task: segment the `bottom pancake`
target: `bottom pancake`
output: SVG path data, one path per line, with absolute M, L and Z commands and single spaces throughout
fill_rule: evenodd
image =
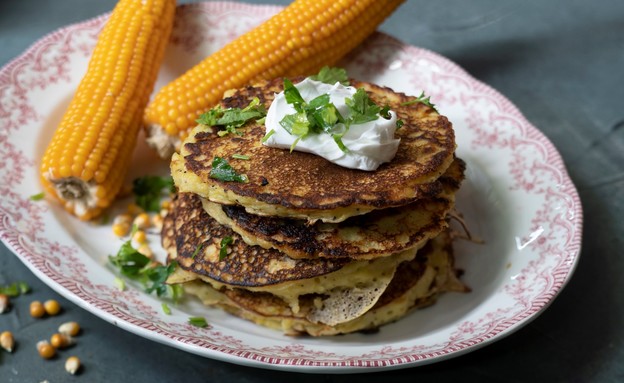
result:
M 208 283 L 198 280 L 184 283 L 185 291 L 198 297 L 206 305 L 219 307 L 235 315 L 261 325 L 282 331 L 288 335 L 297 335 L 308 334 L 314 336 L 334 335 L 376 329 L 380 326 L 397 320 L 406 315 L 411 310 L 429 305 L 435 302 L 439 294 L 448 291 L 465 292 L 469 290 L 458 278 L 455 268 L 450 235 L 444 231 L 420 250 L 415 258 L 399 265 L 391 282 L 372 308 L 356 318 L 333 325 L 321 322 L 314 314 L 323 301 L 319 294 L 309 294 L 301 297 L 299 311 L 293 312 L 287 303 L 278 297 L 268 292 L 255 292 L 239 288 L 227 288 L 215 289 Z M 347 309 L 336 305 L 335 310 Z

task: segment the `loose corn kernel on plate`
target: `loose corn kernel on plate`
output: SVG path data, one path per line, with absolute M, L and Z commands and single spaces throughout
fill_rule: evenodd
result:
M 382 33 L 375 33 L 341 63 L 352 77 L 378 83 L 415 96 L 425 89 L 440 111 L 449 117 L 456 129 L 459 156 L 468 162 L 467 178 L 458 197 L 458 209 L 465 215 L 472 234 L 485 240 L 485 245 L 457 242 L 457 265 L 465 271 L 463 279 L 473 290 L 468 294 L 445 294 L 435 305 L 415 312 L 375 333 L 321 338 L 292 338 L 231 316 L 219 310 L 207 309 L 189 298 L 176 306 L 169 301 L 170 315 L 164 313 L 161 300 L 144 292 L 140 286 L 128 281 L 126 290 L 118 290 L 118 275 L 108 262 L 125 240 L 114 236 L 111 219 L 108 223 L 85 223 L 70 215 L 54 204 L 29 198 L 43 190 L 38 179 L 38 163 L 47 144 L 85 70 L 97 34 L 108 16 L 104 15 L 48 34 L 0 71 L 0 154 L 4 160 L 0 170 L 0 235 L 4 243 L 44 282 L 83 308 L 131 332 L 203 356 L 256 367 L 319 373 L 368 372 L 430 363 L 472 351 L 514 332 L 542 312 L 570 279 L 578 259 L 581 240 L 582 212 L 578 195 L 555 148 L 505 97 L 474 79 L 449 60 L 427 50 L 408 46 Z M 217 2 L 180 6 L 156 87 L 162 87 L 212 51 L 279 11 L 277 7 Z M 168 164 L 142 145 L 138 145 L 128 180 L 141 175 L 167 174 Z M 157 230 L 146 228 L 144 237 L 157 258 L 164 257 Z M 130 200 L 120 200 L 107 214 L 110 218 L 125 211 Z M 200 329 L 189 324 L 188 318 L 203 315 L 209 326 Z

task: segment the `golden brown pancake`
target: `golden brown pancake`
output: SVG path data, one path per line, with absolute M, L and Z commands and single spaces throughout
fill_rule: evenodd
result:
M 204 210 L 198 196 L 188 193 L 179 193 L 173 203 L 165 223 L 162 237 L 164 248 L 169 248 L 175 244 L 176 260 L 182 269 L 207 277 L 218 282 L 236 286 L 260 286 L 271 285 L 288 281 L 312 278 L 338 270 L 350 261 L 349 259 L 335 260 L 327 259 L 305 260 L 293 260 L 275 249 L 264 249 L 257 246 L 249 246 L 232 230 L 223 226 L 209 216 Z M 220 261 L 221 240 L 227 237 L 233 238 L 233 243 L 227 246 L 227 255 Z M 168 225 L 173 222 L 173 227 Z
M 179 191 L 195 193 L 216 203 L 243 206 L 251 214 L 297 218 L 311 221 L 340 222 L 352 216 L 364 214 L 373 210 L 401 206 L 438 194 L 442 187 L 438 179 L 454 161 L 455 139 L 451 123 L 431 108 L 421 103 L 403 105 L 410 97 L 387 88 L 352 80 L 352 86 L 365 88 L 373 101 L 380 105 L 389 105 L 405 123 L 394 135 L 401 139 L 397 154 L 391 162 L 383 164 L 373 173 L 341 167 L 313 154 L 267 147 L 260 142 L 265 135 L 265 126 L 252 121 L 240 129 L 245 133 L 241 136 L 229 134 L 221 138 L 212 129 L 200 125 L 192 131 L 182 146 L 181 152 L 172 156 L 171 171 Z M 221 102 L 224 108 L 245 106 L 256 96 L 268 108 L 275 94 L 283 89 L 282 79 L 277 79 L 257 86 L 251 86 L 238 90 Z M 227 159 L 236 172 L 248 175 L 249 182 L 245 183 L 219 181 L 209 177 L 213 158 L 218 156 Z M 232 159 L 235 154 L 249 155 L 249 160 Z
M 462 181 L 465 164 L 457 158 L 440 179 L 444 191 L 435 197 L 422 199 L 402 207 L 376 210 L 370 213 L 349 218 L 341 223 L 327 223 L 317 222 L 311 225 L 306 221 L 288 218 L 260 216 L 248 213 L 243 207 L 234 205 L 221 205 L 202 199 L 204 209 L 216 220 L 239 234 L 248 244 L 277 249 L 293 258 L 337 258 L 370 259 L 389 255 L 416 247 L 423 241 L 433 237 L 447 227 L 447 213 L 454 207 L 454 195 Z
M 252 292 L 242 289 L 216 289 L 206 283 L 196 280 L 185 284 L 185 291 L 200 298 L 207 305 L 220 307 L 233 314 L 261 325 L 280 330 L 289 335 L 309 334 L 315 336 L 331 335 L 375 329 L 384 324 L 392 322 L 404 316 L 412 309 L 432 304 L 441 293 L 448 291 L 465 292 L 469 289 L 459 281 L 454 265 L 450 236 L 445 231 L 423 248 L 413 260 L 404 262 L 398 268 L 390 284 L 370 310 L 350 320 L 332 325 L 310 318 L 319 302 L 314 293 L 300 298 L 300 310 L 295 312 L 281 299 L 267 292 Z

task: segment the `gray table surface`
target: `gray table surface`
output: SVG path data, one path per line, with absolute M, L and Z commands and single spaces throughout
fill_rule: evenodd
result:
M 0 382 L 136 382 L 193 382 L 208 381 L 249 382 L 277 382 L 295 379 L 302 382 L 359 380 L 365 382 L 387 379 L 391 381 L 570 382 L 624 382 L 624 304 L 621 293 L 624 289 L 623 224 L 624 206 L 624 2 L 617 0 L 550 0 L 542 1 L 480 0 L 409 1 L 380 28 L 407 43 L 431 49 L 453 60 L 474 76 L 506 95 L 558 148 L 580 193 L 585 213 L 582 255 L 574 276 L 566 288 L 544 313 L 524 328 L 508 337 L 477 351 L 433 365 L 354 376 L 308 375 L 249 368 L 208 359 L 152 342 L 118 328 L 67 301 L 41 282 L 4 246 L 0 244 L 0 285 L 15 280 L 26 280 L 34 289 L 30 296 L 17 300 L 13 311 L 0 316 L 0 330 L 9 329 L 21 337 L 19 349 L 14 354 L 0 353 Z M 62 26 L 87 19 L 113 9 L 114 0 L 1 0 L 0 5 L 0 65 L 4 65 L 46 34 Z M 64 308 L 64 317 L 49 320 L 75 319 L 86 328 L 76 351 L 86 366 L 78 377 L 68 376 L 61 364 L 43 361 L 32 352 L 36 340 L 49 336 L 51 322 L 31 320 L 28 315 L 28 301 L 50 297 L 58 299 Z

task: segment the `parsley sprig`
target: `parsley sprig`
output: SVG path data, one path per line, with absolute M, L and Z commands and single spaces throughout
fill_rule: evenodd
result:
M 238 174 L 232 167 L 227 160 L 221 157 L 217 156 L 213 158 L 212 167 L 209 173 L 209 177 L 215 179 L 222 181 L 231 182 L 235 182 L 246 183 L 249 181 L 248 177 L 244 174 Z
M 435 104 L 431 103 L 430 98 L 430 96 L 426 96 L 423 90 L 420 95 L 416 98 L 412 100 L 403 103 L 400 105 L 405 106 L 420 103 L 425 105 L 431 108 L 436 112 L 438 112 L 439 111 L 435 108 Z
M 295 148 L 298 142 L 309 134 L 318 134 L 325 133 L 330 134 L 340 149 L 344 152 L 348 151 L 341 139 L 352 125 L 373 121 L 380 117 L 388 119 L 390 115 L 388 106 L 380 107 L 371 99 L 363 88 L 359 88 L 351 98 L 346 98 L 345 102 L 349 110 L 348 117 L 344 117 L 330 100 L 330 96 L 326 93 L 306 102 L 298 90 L 289 79 L 284 79 L 284 96 L 287 103 L 293 106 L 296 113 L 284 116 L 280 124 L 288 133 L 298 137 L 291 146 L 291 151 Z
M 261 104 L 259 99 L 255 96 L 247 107 L 243 108 L 231 108 L 223 109 L 220 105 L 201 115 L 197 121 L 200 124 L 207 126 L 213 126 L 222 128 L 218 133 L 219 136 L 224 136 L 231 133 L 240 136 L 244 133 L 237 129 L 244 125 L 250 120 L 255 119 L 256 121 L 261 120 L 266 116 L 266 108 Z
M 132 245 L 130 240 L 124 242 L 115 256 L 109 256 L 109 261 L 116 267 L 117 267 L 122 275 L 132 280 L 138 281 L 144 286 L 147 293 L 156 292 L 157 296 L 166 296 L 172 298 L 175 302 L 179 299 L 183 291 L 181 285 L 170 285 L 166 284 L 166 280 L 174 271 L 178 264 L 174 261 L 166 265 L 154 265 L 150 259 L 136 250 Z
M 319 72 L 317 75 L 310 76 L 310 79 L 333 85 L 338 82 L 346 86 L 350 85 L 346 70 L 344 68 L 340 68 L 324 66 Z
M 135 203 L 146 211 L 151 212 L 160 212 L 160 200 L 164 193 L 170 193 L 175 192 L 174 183 L 172 177 L 149 176 L 145 176 L 133 180 L 133 193 L 135 197 Z
M 16 297 L 22 294 L 26 294 L 26 293 L 30 292 L 30 286 L 25 282 L 14 282 L 8 285 L 0 286 L 0 294 L 6 295 L 10 297 Z

